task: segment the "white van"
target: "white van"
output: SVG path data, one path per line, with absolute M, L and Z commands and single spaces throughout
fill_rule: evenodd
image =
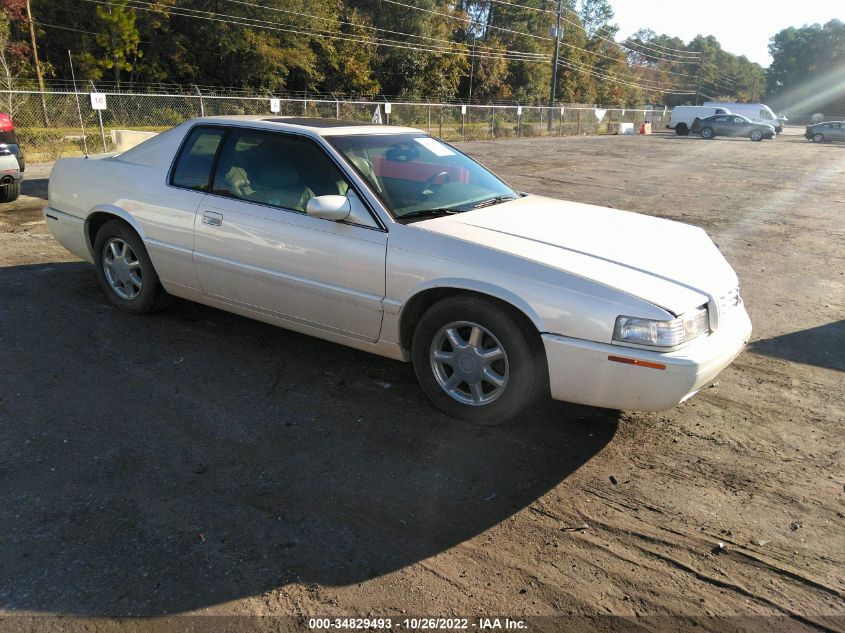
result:
M 760 103 L 715 102 L 705 102 L 705 106 L 729 108 L 731 113 L 744 116 L 754 122 L 767 124 L 773 126 L 779 135 L 783 129 L 783 123 L 787 121 L 787 117 L 778 117 L 766 104 Z
M 733 112 L 722 104 L 712 105 L 706 104 L 703 106 L 677 106 L 672 109 L 669 124 L 665 127 L 675 130 L 677 135 L 682 136 L 688 135 L 692 126 L 693 121 L 697 118 L 702 118 L 717 114 L 732 114 Z

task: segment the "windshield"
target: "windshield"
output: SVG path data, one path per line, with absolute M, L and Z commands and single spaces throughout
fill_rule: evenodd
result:
M 460 212 L 517 198 L 518 194 L 490 172 L 468 157 L 445 143 L 422 133 L 330 136 L 326 139 L 342 154 L 380 196 L 392 214 L 398 219 Z

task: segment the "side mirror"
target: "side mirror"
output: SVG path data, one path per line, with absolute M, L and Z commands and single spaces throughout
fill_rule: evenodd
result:
M 306 208 L 307 214 L 313 217 L 335 221 L 347 219 L 352 211 L 351 204 L 347 197 L 339 195 L 324 195 L 310 198 L 307 203 Z

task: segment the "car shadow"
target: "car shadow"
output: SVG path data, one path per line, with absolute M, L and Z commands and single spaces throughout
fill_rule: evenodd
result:
M 817 327 L 756 341 L 750 345 L 750 349 L 754 352 L 798 363 L 806 364 L 845 372 L 845 319 Z
M 48 196 L 48 188 L 49 178 L 39 178 L 27 179 L 25 174 L 24 179 L 21 184 L 21 194 L 28 196 L 42 199 L 46 201 Z
M 605 447 L 617 431 L 618 412 L 553 403 L 500 428 L 483 428 L 452 420 L 434 410 L 420 392 L 410 366 L 183 301 L 151 317 L 135 317 L 116 311 L 100 292 L 91 267 L 81 262 L 0 268 L 0 428 L 4 428 L 0 474 L 0 609 L 68 614 L 148 616 L 182 612 L 286 587 L 288 583 L 347 585 L 402 569 L 475 537 L 537 501 Z

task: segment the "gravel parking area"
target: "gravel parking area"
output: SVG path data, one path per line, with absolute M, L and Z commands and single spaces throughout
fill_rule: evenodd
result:
M 578 137 L 466 143 L 460 147 L 523 190 L 674 219 L 705 227 L 737 271 L 755 329 L 751 345 L 714 383 L 684 405 L 660 414 L 627 413 L 556 403 L 501 428 L 480 428 L 448 419 L 430 407 L 418 387 L 411 367 L 183 301 L 154 317 L 132 317 L 114 310 L 96 286 L 94 271 L 54 243 L 41 218 L 50 166 L 31 166 L 21 200 L 0 210 L 0 615 L 163 616 L 186 613 L 225 615 L 565 615 L 611 630 L 638 622 L 647 631 L 661 621 L 719 631 L 738 629 L 845 630 L 845 145 L 814 145 L 792 134 L 759 143 L 736 139 L 706 140 L 660 135 L 628 137 Z M 104 618 L 86 626 L 108 630 L 121 622 Z M 278 627 L 271 618 L 253 621 L 256 627 Z

